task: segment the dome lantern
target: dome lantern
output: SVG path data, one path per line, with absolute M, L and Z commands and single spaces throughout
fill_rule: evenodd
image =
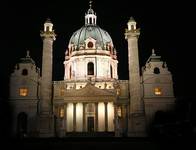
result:
M 90 1 L 89 4 L 89 8 L 86 14 L 85 15 L 85 23 L 86 27 L 88 25 L 96 25 L 96 23 L 97 17 L 95 12 L 93 11 L 92 6 L 92 1 Z

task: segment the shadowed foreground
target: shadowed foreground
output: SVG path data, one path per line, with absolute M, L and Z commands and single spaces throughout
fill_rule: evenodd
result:
M 5 142 L 4 143 L 6 147 L 6 149 L 13 148 L 19 148 L 31 150 L 44 149 L 56 149 L 54 150 L 63 149 L 90 149 L 94 150 L 109 149 L 113 148 L 118 149 L 125 149 L 130 148 L 134 150 L 137 149 L 163 150 L 170 149 L 174 148 L 175 149 L 181 148 L 186 149 L 194 149 L 196 148 L 193 139 L 183 139 L 185 138 L 177 139 L 167 139 L 159 138 L 155 139 L 147 138 L 110 138 L 112 137 L 102 138 L 89 137 L 83 138 L 70 137 L 68 138 L 64 138 L 60 139 L 56 138 L 40 139 L 24 138 L 26 139 L 10 139 Z

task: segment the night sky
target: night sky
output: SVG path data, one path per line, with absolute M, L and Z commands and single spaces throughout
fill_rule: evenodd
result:
M 195 89 L 193 85 L 195 82 L 195 61 L 194 56 L 195 46 L 193 46 L 193 35 L 194 27 L 193 23 L 195 20 L 193 10 L 190 3 L 179 2 L 159 1 L 155 2 L 149 1 L 146 2 L 129 0 L 125 1 L 101 0 L 94 0 L 92 8 L 93 8 L 97 15 L 97 24 L 109 33 L 117 50 L 119 63 L 118 73 L 119 75 L 119 79 L 128 79 L 127 50 L 127 43 L 124 37 L 124 32 L 130 16 L 134 17 L 139 28 L 141 28 L 141 35 L 139 39 L 139 48 L 140 66 L 144 65 L 151 53 L 151 49 L 154 48 L 157 54 L 161 55 L 163 60 L 166 61 L 169 69 L 173 75 L 175 94 L 178 97 L 195 97 Z M 8 88 L 9 74 L 14 70 L 14 65 L 18 62 L 20 58 L 26 56 L 26 50 L 30 50 L 30 55 L 35 61 L 37 66 L 41 68 L 42 50 L 42 41 L 39 35 L 45 21 L 49 17 L 54 25 L 54 29 L 57 34 L 57 39 L 54 43 L 54 67 L 53 76 L 54 80 L 63 80 L 64 68 L 63 64 L 64 58 L 64 53 L 67 48 L 72 33 L 84 25 L 84 16 L 89 7 L 89 0 L 71 1 L 36 1 L 28 1 L 23 2 L 21 1 L 12 2 L 8 1 L 1 4 L 0 14 L 1 24 L 1 43 L 0 66 L 1 70 L 0 77 L 0 86 L 1 90 L 0 95 L 1 98 L 6 98 L 8 94 Z

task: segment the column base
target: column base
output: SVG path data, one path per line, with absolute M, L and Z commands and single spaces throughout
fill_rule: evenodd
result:
M 147 137 L 147 134 L 144 132 L 128 132 L 127 136 L 130 137 Z
M 122 135 L 121 130 L 115 130 L 115 137 L 122 137 Z
M 48 137 L 53 137 L 55 136 L 54 132 L 55 134 L 54 129 L 54 115 L 50 114 L 43 113 L 45 114 L 40 114 L 38 123 L 39 125 L 38 124 L 39 133 L 39 137 L 47 138 Z
M 57 118 L 56 121 L 56 126 L 54 127 L 56 127 L 55 131 L 57 131 L 55 133 L 57 137 L 65 137 L 66 136 L 65 129 L 65 124 L 63 119 L 61 118 Z
M 127 136 L 130 137 L 147 137 L 146 128 L 146 122 L 145 117 L 143 113 L 131 113 L 128 121 L 128 132 Z

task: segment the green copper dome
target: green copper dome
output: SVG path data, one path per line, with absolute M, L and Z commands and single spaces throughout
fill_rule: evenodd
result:
M 114 48 L 112 40 L 109 34 L 104 30 L 100 28 L 97 24 L 97 18 L 96 14 L 91 7 L 91 3 L 90 2 L 90 7 L 85 15 L 85 25 L 75 32 L 73 34 L 69 42 L 69 46 L 73 46 L 75 51 L 80 49 L 80 47 L 84 47 L 84 45 L 88 44 L 84 42 L 89 39 L 94 39 L 94 48 L 99 49 L 105 50 L 108 48 L 105 48 L 109 45 L 112 49 L 113 46 Z
M 109 34 L 104 30 L 99 27 L 100 26 L 94 25 L 86 25 L 84 26 L 75 32 L 73 34 L 69 42 L 69 44 L 72 44 L 76 46 L 76 49 L 78 49 L 80 45 L 81 45 L 85 44 L 85 40 L 89 38 L 90 37 L 94 39 L 95 41 L 96 39 L 96 48 L 98 47 L 102 47 L 100 48 L 104 49 L 104 46 L 110 43 L 113 47 L 113 43 L 111 38 Z

